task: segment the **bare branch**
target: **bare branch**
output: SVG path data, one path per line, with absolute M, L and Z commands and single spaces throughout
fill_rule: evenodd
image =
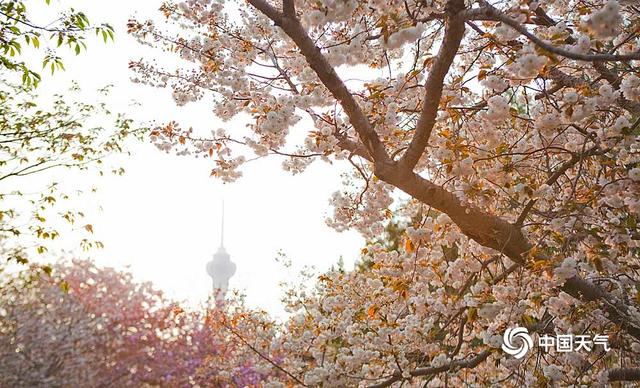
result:
M 225 323 L 223 321 L 223 325 L 233 334 L 246 346 L 250 349 L 261 358 L 285 374 L 298 384 L 301 386 L 306 387 L 307 385 L 290 372 L 271 359 L 249 343 L 242 335 Z
M 594 146 L 585 152 L 573 154 L 571 158 L 560 166 L 545 182 L 547 185 L 551 185 L 557 181 L 562 175 L 576 164 L 586 158 L 595 155 L 600 155 L 604 153 L 598 146 Z M 528 214 L 536 203 L 537 199 L 533 199 L 528 202 L 516 221 L 514 225 L 521 227 L 523 224 Z

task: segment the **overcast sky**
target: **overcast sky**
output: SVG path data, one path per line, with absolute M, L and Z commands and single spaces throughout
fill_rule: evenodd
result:
M 292 176 L 280 168 L 281 159 L 274 157 L 250 163 L 243 169 L 244 177 L 238 182 L 225 185 L 209 176 L 212 166 L 209 160 L 163 154 L 149 143 L 131 143 L 132 157 L 118 157 L 127 172 L 123 177 L 108 177 L 94 180 L 85 175 L 79 178 L 62 170 L 57 172 L 62 181 L 80 186 L 95 185 L 99 189 L 97 194 L 83 200 L 96 203 L 79 203 L 78 206 L 101 207 L 100 211 L 88 213 L 97 237 L 107 245 L 103 251 L 89 253 L 99 264 L 129 268 L 139 280 L 149 280 L 172 297 L 196 303 L 204 300 L 212 288 L 204 267 L 219 246 L 221 201 L 224 196 L 226 218 L 225 245 L 238 269 L 229 286 L 246 292 L 248 304 L 264 308 L 282 318 L 280 281 L 290 279 L 305 265 L 314 265 L 319 270 L 327 269 L 342 256 L 349 269 L 364 242 L 356 232 L 338 233 L 326 226 L 325 218 L 332 210 L 327 203 L 331 193 L 340 188 L 340 169 L 317 160 L 303 175 Z M 197 128 L 217 128 L 225 125 L 214 117 L 206 101 L 178 107 L 172 102 L 170 90 L 153 89 L 129 82 L 128 61 L 145 56 L 163 54 L 140 46 L 126 32 L 126 21 L 133 15 L 156 18 L 161 2 L 156 0 L 95 2 L 63 0 L 60 4 L 73 6 L 84 11 L 92 22 L 107 21 L 116 28 L 116 42 L 105 45 L 96 39 L 89 40 L 89 51 L 78 57 L 65 55 L 66 72 L 44 80 L 37 92 L 46 93 L 63 90 L 75 79 L 87 93 L 107 84 L 115 84 L 109 103 L 118 110 L 124 110 L 140 120 L 174 121 Z M 281 249 L 292 261 L 295 269 L 287 271 L 275 259 Z M 135 107 L 130 104 L 133 99 L 142 105 Z

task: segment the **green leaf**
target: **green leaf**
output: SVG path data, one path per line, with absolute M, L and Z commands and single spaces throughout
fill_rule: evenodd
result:
M 15 41 L 12 41 L 13 48 L 14 46 L 15 48 L 19 55 L 20 53 L 21 55 L 21 46 L 18 42 L 14 40 Z
M 23 85 L 28 86 L 30 85 L 31 81 L 30 77 L 28 72 L 24 72 L 26 73 L 23 73 L 22 80 Z

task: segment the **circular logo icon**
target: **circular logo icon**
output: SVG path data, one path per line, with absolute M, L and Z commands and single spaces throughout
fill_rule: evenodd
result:
M 503 336 L 503 340 L 502 349 L 507 353 L 514 356 L 515 358 L 519 359 L 525 356 L 528 351 L 533 347 L 533 341 L 526 328 L 522 327 L 516 327 L 514 328 L 507 328 Z

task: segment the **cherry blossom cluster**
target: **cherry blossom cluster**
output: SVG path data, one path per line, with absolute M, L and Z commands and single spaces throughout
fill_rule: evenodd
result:
M 620 32 L 622 25 L 623 19 L 620 13 L 621 7 L 617 0 L 608 0 L 602 8 L 592 13 L 587 20 L 586 24 L 594 33 L 599 38 L 607 38 L 615 36 Z

